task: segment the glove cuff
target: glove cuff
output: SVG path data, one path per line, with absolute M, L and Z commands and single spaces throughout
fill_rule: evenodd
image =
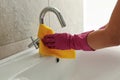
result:
M 80 35 L 83 37 L 83 45 L 82 43 L 83 47 L 83 50 L 86 51 L 96 51 L 94 49 L 89 46 L 87 38 L 89 34 L 90 33 L 94 31 L 94 30 L 86 32 L 85 32 Z
M 87 41 L 88 34 L 94 31 L 93 29 L 92 31 L 90 31 L 79 34 L 76 35 L 75 33 L 75 35 L 71 37 L 70 43 L 70 47 L 73 49 L 79 50 L 90 51 L 96 51 L 90 47 Z

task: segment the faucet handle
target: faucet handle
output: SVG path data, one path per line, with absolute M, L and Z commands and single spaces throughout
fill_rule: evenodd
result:
M 32 36 L 30 37 L 32 41 L 33 42 L 29 44 L 28 46 L 30 49 L 33 45 L 37 50 L 39 47 L 39 38 L 38 38 L 34 40 Z

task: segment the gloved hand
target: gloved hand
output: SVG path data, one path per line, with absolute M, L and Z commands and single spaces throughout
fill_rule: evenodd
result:
M 63 50 L 70 49 L 80 50 L 89 51 L 93 51 L 93 49 L 88 45 L 87 41 L 87 37 L 90 32 L 93 32 L 91 31 L 87 32 L 85 32 L 80 34 L 74 35 L 73 35 L 66 33 L 58 33 L 47 35 L 42 39 L 43 42 L 45 46 L 50 47 L 48 48 L 59 49 Z

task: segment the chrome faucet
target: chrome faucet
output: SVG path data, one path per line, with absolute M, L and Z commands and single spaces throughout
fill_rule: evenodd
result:
M 40 24 L 44 24 L 44 18 L 46 13 L 50 11 L 51 12 L 55 13 L 61 25 L 61 27 L 65 27 L 66 25 L 64 20 L 59 10 L 55 8 L 51 7 L 47 7 L 45 8 L 44 8 L 40 14 L 39 21 Z M 31 42 L 28 46 L 29 48 L 33 46 L 33 44 L 36 49 L 40 48 L 39 47 L 39 38 L 38 38 L 34 40 L 31 36 L 32 44 Z
M 55 8 L 51 7 L 48 7 L 44 8 L 40 14 L 39 21 L 40 24 L 44 24 L 44 20 L 45 14 L 49 11 L 55 13 L 61 25 L 61 27 L 65 27 L 66 25 L 64 20 L 59 10 Z M 38 38 L 34 40 L 31 36 L 32 44 L 31 42 L 28 46 L 29 48 L 33 46 L 33 44 L 36 49 L 40 48 L 39 47 L 39 38 Z M 56 62 L 59 62 L 59 58 L 56 58 Z

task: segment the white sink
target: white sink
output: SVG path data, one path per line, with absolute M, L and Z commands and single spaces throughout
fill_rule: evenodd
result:
M 77 51 L 77 58 L 72 60 L 66 59 L 60 59 L 60 60 L 59 64 L 58 62 L 57 64 L 54 57 L 40 57 L 37 50 L 33 49 L 29 49 L 5 59 L 0 61 L 0 80 L 120 80 L 120 47 L 115 47 L 111 48 L 103 49 L 97 51 L 91 52 Z

